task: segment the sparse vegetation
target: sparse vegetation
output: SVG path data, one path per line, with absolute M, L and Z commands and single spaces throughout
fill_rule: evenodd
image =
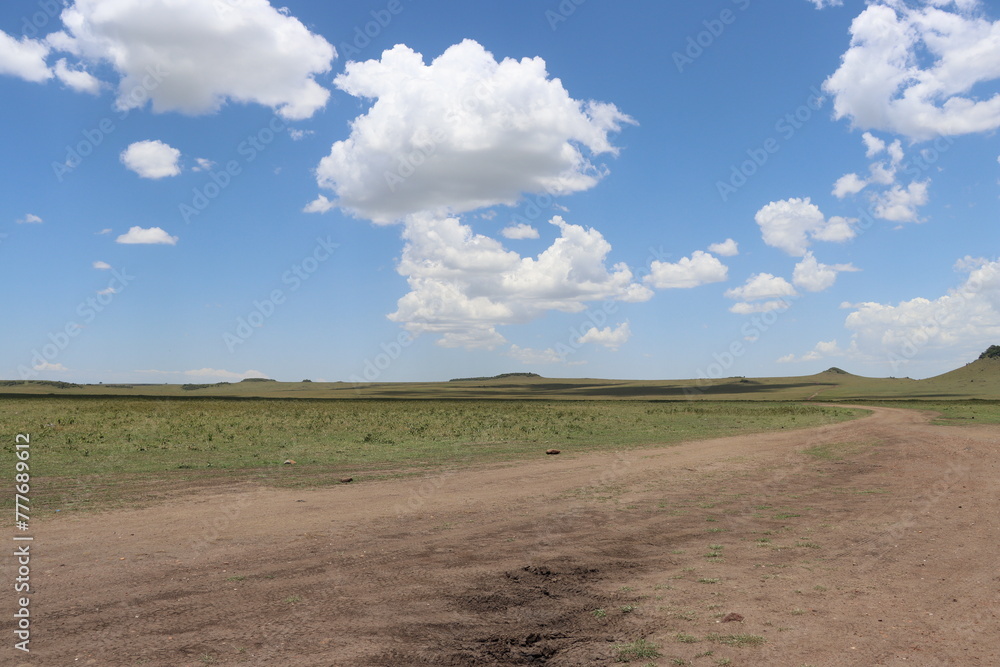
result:
M 763 645 L 767 640 L 763 636 L 748 634 L 735 634 L 723 635 L 715 633 L 708 635 L 707 639 L 713 642 L 736 647 L 750 646 L 755 647 Z
M 723 556 L 722 551 L 724 549 L 723 545 L 714 544 L 709 546 L 709 552 L 704 555 L 705 558 L 710 559 L 723 560 Z
M 957 425 L 995 424 L 1000 423 L 1000 401 L 973 400 L 969 401 L 931 402 L 917 401 L 886 401 L 877 404 L 887 407 L 896 407 L 910 409 L 927 410 L 940 413 L 940 418 L 933 423 Z M 995 374 L 1000 378 L 1000 373 Z
M 615 645 L 616 655 L 617 662 L 629 662 L 633 659 L 648 658 L 659 658 L 661 654 L 657 645 L 644 639 L 640 639 L 633 642 Z
M 333 483 L 340 477 L 328 475 L 330 468 L 375 471 L 390 469 L 395 475 L 432 468 L 538 456 L 539 449 L 554 444 L 580 452 L 664 444 L 729 433 L 772 429 L 786 424 L 819 425 L 852 417 L 853 411 L 778 403 L 652 403 L 625 401 L 365 401 L 292 399 L 282 400 L 201 398 L 203 389 L 197 398 L 171 399 L 26 396 L 0 398 L 0 412 L 46 443 L 46 453 L 32 469 L 32 479 L 51 490 L 38 496 L 35 512 L 121 506 L 136 503 L 137 489 L 172 475 L 252 476 L 257 482 L 287 486 L 313 486 Z M 296 460 L 296 467 L 280 467 L 285 459 Z M 257 381 L 250 386 L 274 385 L 278 383 Z M 13 504 L 9 497 L 0 501 L 0 506 Z

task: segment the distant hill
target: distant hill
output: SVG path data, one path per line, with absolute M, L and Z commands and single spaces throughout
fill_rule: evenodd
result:
M 810 376 L 665 380 L 622 380 L 586 378 L 550 378 L 531 372 L 505 373 L 488 377 L 455 378 L 447 382 L 386 382 L 382 383 L 278 382 L 268 378 L 251 378 L 231 383 L 168 385 L 80 385 L 66 382 L 0 380 L 0 397 L 19 396 L 123 396 L 223 398 L 390 399 L 434 398 L 451 399 L 624 399 L 685 401 L 700 398 L 711 400 L 965 400 L 972 399 L 1000 401 L 1000 345 L 992 345 L 974 361 L 947 373 L 926 379 L 864 377 L 833 367 Z
M 508 373 L 500 374 L 495 376 L 487 377 L 458 378 L 449 380 L 449 382 L 480 381 L 497 380 L 515 378 L 538 378 L 543 377 L 538 374 L 529 372 L 522 372 L 520 373 Z
M 966 383 L 990 383 L 1000 385 L 1000 346 L 993 345 L 980 355 L 978 359 L 962 367 L 934 377 L 927 380 L 941 383 L 953 382 Z
M 25 386 L 52 387 L 61 389 L 72 388 L 80 388 L 82 385 L 60 381 L 32 380 L 1 380 L 0 387 L 15 386 Z

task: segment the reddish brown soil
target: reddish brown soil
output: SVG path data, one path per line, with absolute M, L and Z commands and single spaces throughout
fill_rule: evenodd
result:
M 632 665 L 836 666 L 847 665 L 1000 665 L 1000 577 L 996 560 L 1000 514 L 1000 427 L 933 427 L 921 413 L 879 408 L 867 419 L 814 429 L 721 439 L 617 454 L 575 455 L 570 447 L 535 461 L 467 469 L 441 475 L 339 485 L 315 490 L 228 487 L 220 493 L 198 489 L 148 508 L 61 516 L 36 524 L 32 572 L 34 621 L 30 656 L 13 650 L 11 614 L 0 617 L 0 663 L 7 665 L 552 665 L 615 665 L 622 644 L 644 638 L 658 645 L 661 657 L 632 659 Z M 839 461 L 806 455 L 800 450 L 826 443 L 848 443 Z M 762 636 L 762 646 L 728 645 L 712 634 Z M 13 582 L 14 568 L 10 557 L 2 559 L 1 581 Z M 744 619 L 721 623 L 730 612 Z

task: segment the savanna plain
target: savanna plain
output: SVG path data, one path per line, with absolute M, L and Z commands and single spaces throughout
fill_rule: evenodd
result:
M 522 376 L 420 385 L 244 382 L 236 385 L 123 387 L 11 382 L 0 388 L 6 459 L 13 476 L 16 433 L 31 437 L 32 607 L 31 653 L 14 651 L 13 593 L 4 597 L 2 664 L 21 665 L 696 665 L 1000 665 L 1000 578 L 994 557 L 1000 519 L 1000 412 L 997 359 L 983 359 L 932 380 L 858 378 L 837 369 L 804 378 L 745 379 L 679 383 L 561 380 Z M 0 560 L 4 586 L 17 577 L 14 558 Z M 13 490 L 1 502 L 13 515 Z

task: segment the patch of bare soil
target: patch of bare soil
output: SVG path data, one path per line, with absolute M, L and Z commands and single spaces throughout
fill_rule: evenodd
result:
M 13 651 L 11 612 L 0 618 L 0 663 L 15 665 L 583 665 L 790 665 L 1000 665 L 1000 576 L 995 559 L 1000 513 L 1000 427 L 932 427 L 919 412 L 878 408 L 866 419 L 814 429 L 762 434 L 611 454 L 546 456 L 541 450 L 537 461 L 306 490 L 225 487 L 215 493 L 195 486 L 190 495 L 140 509 L 62 516 L 35 523 L 31 654 Z M 1 581 L 13 582 L 16 564 L 10 556 L 2 560 Z

